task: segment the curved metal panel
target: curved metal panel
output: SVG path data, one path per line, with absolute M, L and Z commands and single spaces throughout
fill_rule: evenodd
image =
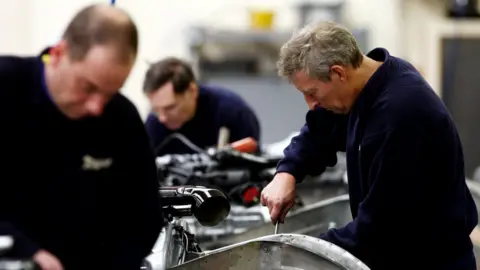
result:
M 278 234 L 266 236 L 236 244 L 205 253 L 203 257 L 190 261 L 182 265 L 171 268 L 177 270 L 199 270 L 216 269 L 241 270 L 245 269 L 254 270 L 258 269 L 267 270 L 293 269 L 312 270 L 316 269 L 329 270 L 345 269 L 354 270 L 368 270 L 368 267 L 355 257 L 343 249 L 328 242 L 317 238 L 304 235 L 292 234 Z
M 143 264 L 143 269 L 152 270 L 163 270 L 176 265 L 183 262 L 185 259 L 186 252 L 184 244 L 182 240 L 183 235 L 179 235 L 179 232 L 174 228 L 177 226 L 181 226 L 188 230 L 188 225 L 181 220 L 177 220 L 172 223 L 168 223 L 162 230 L 152 250 L 151 254 L 144 259 Z

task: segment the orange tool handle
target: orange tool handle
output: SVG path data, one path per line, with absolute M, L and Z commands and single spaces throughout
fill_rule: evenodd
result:
M 231 147 L 236 150 L 240 152 L 247 153 L 253 153 L 257 151 L 258 147 L 258 145 L 256 141 L 252 137 L 248 137 L 234 142 L 230 144 Z

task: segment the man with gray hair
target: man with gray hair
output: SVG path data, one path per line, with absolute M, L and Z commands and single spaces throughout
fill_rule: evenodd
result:
M 472 244 L 469 235 L 477 223 L 477 213 L 475 204 L 465 182 L 462 146 L 453 120 L 441 100 L 413 66 L 406 61 L 390 55 L 386 49 L 376 48 L 366 55 L 362 54 L 352 34 L 346 29 L 334 23 L 328 22 L 304 28 L 282 47 L 278 64 L 279 74 L 287 78 L 303 94 L 310 109 L 306 117 L 306 124 L 285 150 L 283 159 L 279 162 L 275 179 L 262 191 L 262 204 L 268 206 L 273 223 L 283 222 L 286 214 L 294 203 L 295 184 L 301 182 L 307 174 L 320 174 L 329 166 L 336 165 L 336 151 L 346 151 L 350 201 L 353 220 L 344 227 L 329 230 L 320 237 L 349 251 L 373 269 L 476 269 Z

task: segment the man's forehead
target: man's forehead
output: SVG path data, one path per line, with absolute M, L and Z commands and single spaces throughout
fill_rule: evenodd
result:
M 310 79 L 306 72 L 301 70 L 299 71 L 297 71 L 293 73 L 291 77 L 292 77 L 292 80 L 306 80 Z
M 93 65 L 81 67 L 80 75 L 87 82 L 95 89 L 105 92 L 105 94 L 113 94 L 121 88 L 129 74 L 130 69 L 120 67 L 102 68 L 99 66 Z
M 122 65 L 133 65 L 136 59 L 136 55 L 135 53 L 123 50 L 118 45 L 112 44 L 98 44 L 100 45 L 95 45 L 90 48 L 87 53 L 85 57 L 86 60 L 104 61 L 106 63 L 112 63 Z
M 175 104 L 176 101 L 178 97 L 179 96 L 175 94 L 173 87 L 173 83 L 169 82 L 164 85 L 160 87 L 154 92 L 151 95 L 151 99 L 155 106 L 162 107 L 171 106 L 169 105 Z
M 96 84 L 103 87 L 101 88 L 120 88 L 124 83 L 126 79 L 129 75 L 133 65 L 134 58 L 130 59 L 133 61 L 124 62 L 120 61 L 118 54 L 111 46 L 103 45 L 98 45 L 92 47 L 87 53 L 84 59 L 80 63 L 85 75 Z
M 306 92 L 313 88 L 314 80 L 311 79 L 306 73 L 302 71 L 298 71 L 291 76 L 291 81 L 295 86 L 297 89 L 303 92 Z

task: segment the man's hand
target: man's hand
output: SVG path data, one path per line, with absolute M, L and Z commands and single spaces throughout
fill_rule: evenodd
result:
M 263 190 L 261 194 L 261 202 L 263 206 L 267 206 L 269 210 L 272 222 L 275 224 L 277 220 L 281 223 L 283 223 L 286 215 L 290 209 L 294 206 L 295 200 L 295 188 L 296 182 L 295 178 L 291 175 L 287 173 L 277 173 L 274 178 Z
M 472 241 L 475 246 L 480 247 L 480 227 L 478 226 L 476 226 L 473 230 L 470 235 L 470 237 Z
M 33 258 L 34 262 L 38 264 L 41 268 L 43 270 L 63 270 L 63 267 L 60 261 L 52 254 L 45 250 L 39 250 L 34 254 Z

